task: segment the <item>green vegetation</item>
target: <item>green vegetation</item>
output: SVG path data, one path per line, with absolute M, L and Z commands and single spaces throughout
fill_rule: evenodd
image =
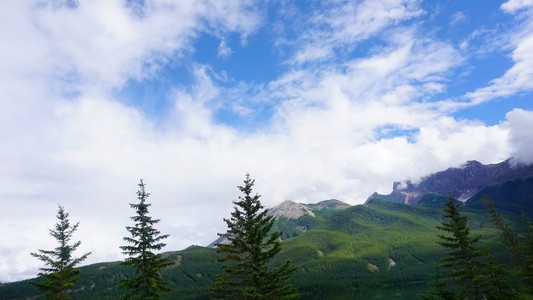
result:
M 277 267 L 272 267 L 268 264 L 281 250 L 280 231 L 271 232 L 276 218 L 267 215 L 267 212 L 259 201 L 260 195 L 251 195 L 255 180 L 250 179 L 247 173 L 243 186 L 238 187 L 245 197 L 239 196 L 239 200 L 233 202 L 235 206 L 230 219 L 224 219 L 228 228 L 227 232 L 219 235 L 228 241 L 218 245 L 217 252 L 222 255 L 219 261 L 223 263 L 223 273 L 216 276 L 214 286 L 212 290 L 216 299 L 297 299 L 298 295 L 292 286 L 286 283 L 291 274 L 294 270 L 288 261 Z
M 69 246 L 73 234 L 79 226 L 79 222 L 72 226 L 69 220 L 69 215 L 62 206 L 59 206 L 57 215 L 58 223 L 56 223 L 54 229 L 49 230 L 50 235 L 56 239 L 59 245 L 53 250 L 47 250 L 39 249 L 38 252 L 32 252 L 31 255 L 43 261 L 46 267 L 40 268 L 39 276 L 41 280 L 32 282 L 31 283 L 44 293 L 46 299 L 61 300 L 72 299 L 67 293 L 74 287 L 79 276 L 80 270 L 74 267 L 87 258 L 90 253 L 86 253 L 77 258 L 72 255 L 80 245 L 80 240 Z
M 524 285 L 526 290 L 529 294 L 533 294 L 533 225 L 528 218 L 526 219 L 527 227 L 527 234 L 523 241 L 519 245 L 519 252 L 523 258 L 521 272 L 520 274 Z
M 478 246 L 481 236 L 471 236 L 467 217 L 460 214 L 459 205 L 451 195 L 444 210 L 444 221 L 437 228 L 443 232 L 438 235 L 440 245 L 446 248 L 446 254 L 441 260 L 442 266 L 437 269 L 437 281 L 435 285 L 435 297 L 441 299 L 513 299 L 517 296 L 511 291 L 510 286 L 505 277 L 506 275 L 501 266 L 497 263 L 492 255 Z
M 435 267 L 447 251 L 437 243 L 440 232 L 437 228 L 443 221 L 442 213 L 444 206 L 412 206 L 379 200 L 371 200 L 366 204 L 328 212 L 313 209 L 316 217 L 304 216 L 296 220 L 279 218 L 272 228 L 280 228 L 295 233 L 282 241 L 282 249 L 268 265 L 278 266 L 289 260 L 297 269 L 288 280 L 298 291 L 302 299 L 414 299 L 429 292 L 434 281 Z M 215 276 L 220 273 L 222 267 L 215 249 L 195 246 L 181 251 L 162 253 L 174 263 L 160 271 L 162 278 L 168 282 L 172 290 L 161 295 L 161 299 L 209 299 L 209 287 L 213 286 Z M 71 292 L 75 299 L 118 299 L 121 293 L 115 287 L 121 279 L 133 276 L 133 270 L 114 262 L 81 267 L 82 273 L 76 289 Z M 472 235 L 481 235 L 478 244 L 480 248 L 487 248 L 491 250 L 496 261 L 510 265 L 509 253 L 500 239 L 500 233 L 484 209 L 471 208 L 467 205 L 460 207 L 462 215 L 468 217 L 468 224 Z M 39 293 L 26 281 L 0 285 L 0 299 L 24 299 L 33 297 Z M 523 227 L 519 214 L 503 211 L 499 215 L 513 229 Z M 518 278 L 518 269 L 510 268 L 512 278 Z M 526 232 L 518 231 L 521 240 L 526 240 Z M 428 196 L 428 201 L 433 202 Z
M 522 216 L 526 225 L 524 238 L 522 238 L 514 231 L 508 223 L 506 223 L 496 211 L 492 203 L 487 196 L 484 201 L 488 213 L 494 224 L 499 230 L 501 235 L 501 239 L 507 248 L 512 262 L 515 268 L 519 270 L 518 276 L 519 275 L 521 283 L 521 287 L 526 293 L 533 294 L 533 226 L 526 215 Z
M 148 208 L 151 204 L 146 203 L 146 199 L 151 195 L 145 191 L 145 185 L 141 178 L 137 194 L 139 203 L 129 205 L 135 210 L 136 215 L 130 218 L 135 222 L 135 225 L 126 227 L 132 237 L 124 237 L 124 241 L 129 244 L 121 247 L 123 254 L 128 256 L 122 264 L 133 267 L 136 273 L 135 277 L 122 279 L 119 284 L 119 288 L 127 289 L 126 293 L 121 299 L 138 299 L 151 300 L 160 299 L 159 292 L 171 290 L 168 283 L 161 278 L 160 270 L 173 264 L 168 258 L 153 252 L 163 248 L 166 244 L 160 242 L 165 239 L 170 235 L 161 235 L 159 230 L 154 228 L 154 224 L 157 224 L 161 220 L 152 218 L 149 214 Z
M 472 208 L 481 209 L 485 209 L 484 200 L 487 196 L 495 208 L 499 211 L 511 212 L 520 214 L 525 213 L 531 216 L 533 213 L 533 201 L 531 201 L 533 193 L 533 177 L 528 177 L 511 180 L 484 188 L 470 199 L 467 201 L 467 206 Z

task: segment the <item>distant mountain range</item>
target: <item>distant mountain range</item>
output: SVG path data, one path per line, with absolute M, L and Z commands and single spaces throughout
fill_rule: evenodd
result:
M 529 190 L 533 180 L 533 165 L 513 165 L 509 159 L 500 163 L 485 165 L 477 161 L 469 161 L 457 168 L 450 168 L 427 176 L 421 179 L 417 184 L 410 181 L 396 182 L 393 185 L 393 190 L 390 194 L 386 195 L 375 193 L 368 198 L 367 202 L 373 199 L 380 199 L 392 202 L 414 205 L 426 205 L 439 204 L 451 195 L 455 198 L 469 205 L 477 201 L 485 194 L 495 194 L 491 192 L 499 187 L 506 186 L 508 190 L 506 196 L 510 205 L 513 206 L 515 201 L 511 197 L 523 188 Z M 506 201 L 499 195 L 492 201 Z M 533 199 L 533 193 L 528 197 L 530 206 Z M 522 204 L 528 204 L 527 201 Z
M 435 228 L 442 223 L 443 203 L 450 194 L 464 202 L 461 213 L 467 216 L 472 233 L 482 235 L 480 244 L 492 249 L 499 260 L 506 262 L 509 258 L 499 240 L 499 236 L 486 213 L 481 200 L 487 194 L 505 220 L 515 228 L 521 228 L 521 211 L 533 215 L 533 166 L 512 166 L 509 161 L 491 165 L 484 165 L 475 161 L 470 161 L 458 168 L 451 168 L 422 178 L 418 183 L 407 182 L 394 184 L 393 192 L 388 195 L 373 194 L 364 205 L 351 205 L 334 199 L 308 204 L 285 201 L 269 210 L 269 214 L 276 217 L 275 230 L 281 231 L 283 241 L 282 250 L 272 263 L 277 264 L 290 260 L 297 268 L 290 282 L 297 287 L 303 299 L 413 299 L 430 288 L 436 262 L 440 259 L 444 250 L 437 242 L 437 235 L 441 233 Z M 184 250 L 165 253 L 176 263 L 163 271 L 163 276 L 171 283 L 172 291 L 164 295 L 161 299 L 208 299 L 214 276 L 222 271 L 215 248 L 192 246 Z M 70 295 L 75 299 L 118 299 L 121 293 L 115 286 L 120 279 L 131 275 L 131 270 L 113 261 L 81 267 L 81 277 L 76 288 Z M 0 299 L 38 299 L 38 292 L 28 281 L 0 284 Z

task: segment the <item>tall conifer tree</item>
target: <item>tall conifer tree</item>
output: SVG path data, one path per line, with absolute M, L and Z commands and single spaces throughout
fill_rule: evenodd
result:
M 444 215 L 445 221 L 437 228 L 445 232 L 445 234 L 437 236 L 442 240 L 438 243 L 449 250 L 443 260 L 443 269 L 448 270 L 451 277 L 459 287 L 459 294 L 460 298 L 486 299 L 486 290 L 482 284 L 481 277 L 482 261 L 480 260 L 482 253 L 475 245 L 481 236 L 472 237 L 467 223 L 467 217 L 460 214 L 458 208 L 459 205 L 451 196 L 444 210 Z
M 497 229 L 499 229 L 501 233 L 501 239 L 506 246 L 511 256 L 512 261 L 516 268 L 518 269 L 523 289 L 531 295 L 533 294 L 533 225 L 527 216 L 524 216 L 524 221 L 526 225 L 526 234 L 522 239 L 514 232 L 509 224 L 504 222 L 500 215 L 497 213 L 489 199 L 485 195 L 484 200 L 488 213 Z
M 80 246 L 81 242 L 79 241 L 69 245 L 71 239 L 73 234 L 78 228 L 79 222 L 74 225 L 70 225 L 69 216 L 62 206 L 59 206 L 57 215 L 58 223 L 56 223 L 54 228 L 49 230 L 49 234 L 57 240 L 59 244 L 54 250 L 45 250 L 39 249 L 38 252 L 32 252 L 31 255 L 39 259 L 45 263 L 46 267 L 40 269 L 39 275 L 44 279 L 44 282 L 34 282 L 32 283 L 45 293 L 45 299 L 61 300 L 72 299 L 65 293 L 74 287 L 79 277 L 80 270 L 74 267 L 90 256 L 90 251 L 77 258 L 73 256 L 73 252 Z
M 244 186 L 237 187 L 245 196 L 239 196 L 239 200 L 234 202 L 234 210 L 229 219 L 224 218 L 228 228 L 227 232 L 219 235 L 227 240 L 218 245 L 217 251 L 221 256 L 220 260 L 223 264 L 224 272 L 216 277 L 213 291 L 215 299 L 252 299 L 256 300 L 269 299 L 295 299 L 299 297 L 294 288 L 286 282 L 294 270 L 288 261 L 275 268 L 270 267 L 269 263 L 281 250 L 280 232 L 270 233 L 276 218 L 267 215 L 268 210 L 263 207 L 259 201 L 260 195 L 251 193 L 255 180 L 250 179 L 249 173 L 245 175 Z
M 496 211 L 492 203 L 486 195 L 483 197 L 483 201 L 486 207 L 488 213 L 492 221 L 496 228 L 500 230 L 502 240 L 511 254 L 511 258 L 514 264 L 520 265 L 523 260 L 522 254 L 520 253 L 518 245 L 519 243 L 519 238 L 517 234 L 513 231 L 509 224 L 505 223 L 501 217 Z
M 144 183 L 141 178 L 139 185 L 139 189 L 137 193 L 139 203 L 129 205 L 135 210 L 136 215 L 130 218 L 135 222 L 134 226 L 127 226 L 126 228 L 132 236 L 123 238 L 129 244 L 121 247 L 123 254 L 128 256 L 122 264 L 130 266 L 134 268 L 136 272 L 136 277 L 121 280 L 118 287 L 127 289 L 127 293 L 121 299 L 135 299 L 152 300 L 159 299 L 159 292 L 170 290 L 168 283 L 160 276 L 160 270 L 165 267 L 172 265 L 171 261 L 159 254 L 153 252 L 163 248 L 166 244 L 160 242 L 165 239 L 170 235 L 161 235 L 160 231 L 154 228 L 154 224 L 157 224 L 161 220 L 152 218 L 149 214 L 148 207 L 152 205 L 145 202 L 150 195 L 146 192 Z
M 526 226 L 527 231 L 526 236 L 523 242 L 519 244 L 518 250 L 521 254 L 524 259 L 522 263 L 523 265 L 522 270 L 520 274 L 526 290 L 530 295 L 533 295 L 533 225 L 530 219 L 526 217 L 524 217 L 527 225 Z
M 450 196 L 449 200 L 446 204 L 444 211 L 444 221 L 441 226 L 436 227 L 445 233 L 438 236 L 440 240 L 439 244 L 447 249 L 447 253 L 442 260 L 442 273 L 447 281 L 446 288 L 449 294 L 453 294 L 455 299 L 513 299 L 515 296 L 510 287 L 505 277 L 506 273 L 500 265 L 496 263 L 494 259 L 490 253 L 477 246 L 480 236 L 473 237 L 470 233 L 467 217 L 460 214 L 459 209 L 459 204 Z

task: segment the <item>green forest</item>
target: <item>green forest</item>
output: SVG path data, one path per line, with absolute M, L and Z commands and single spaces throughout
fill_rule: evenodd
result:
M 349 206 L 338 206 L 336 201 L 324 201 L 325 205 L 309 205 L 315 215 L 306 214 L 297 218 L 267 217 L 258 197 L 254 199 L 250 186 L 243 197 L 249 201 L 233 203 L 254 208 L 254 222 L 267 224 L 261 242 L 273 235 L 280 247 L 265 260 L 268 268 L 275 268 L 289 262 L 292 270 L 286 274 L 287 282 L 301 299 L 446 299 L 439 296 L 439 280 L 448 281 L 446 285 L 452 288 L 453 276 L 464 276 L 450 269 L 452 277 L 443 275 L 451 247 L 446 245 L 446 228 L 453 228 L 453 222 L 460 223 L 460 230 L 467 231 L 465 239 L 482 267 L 478 272 L 486 273 L 490 259 L 493 267 L 501 272 L 501 277 L 508 285 L 509 297 L 529 299 L 532 295 L 527 284 L 531 282 L 531 264 L 533 228 L 529 220 L 533 214 L 532 206 L 523 198 L 531 195 L 530 180 L 525 180 L 519 187 L 506 184 L 484 191 L 485 205 L 479 205 L 484 201 L 475 197 L 466 204 L 441 195 L 425 195 L 426 204 L 416 206 L 373 199 L 363 205 Z M 158 278 L 167 286 L 156 291 L 156 299 L 210 299 L 216 282 L 225 269 L 225 263 L 216 247 L 192 246 L 184 250 L 158 253 Z M 74 286 L 65 290 L 66 299 L 120 299 L 126 291 L 118 288 L 120 283 L 136 277 L 136 270 L 123 262 L 106 262 L 81 267 Z M 44 299 L 43 293 L 34 282 L 43 283 L 44 277 L 0 285 L 0 299 Z M 154 251 L 160 249 L 166 237 L 150 226 L 157 226 L 158 220 L 150 218 L 148 224 L 156 235 Z M 224 219 L 228 225 L 237 226 L 243 216 L 237 204 L 231 219 Z M 502 203 L 511 193 L 513 201 L 507 210 Z M 142 185 L 139 198 L 143 204 L 148 195 Z M 452 207 L 458 218 L 454 219 L 449 215 Z M 517 263 L 513 256 L 521 254 L 521 261 Z M 139 213 L 139 204 L 130 204 Z M 149 204 L 141 207 L 146 215 Z M 461 295 L 461 287 L 457 286 L 457 294 Z M 137 214 L 132 220 L 142 220 Z M 486 297 L 493 300 L 506 297 Z M 129 231 L 134 232 L 138 222 Z M 245 299 L 261 299 L 255 297 Z
M 445 253 L 445 248 L 438 244 L 439 226 L 443 221 L 444 201 L 441 205 L 423 206 L 413 206 L 374 199 L 365 204 L 338 210 L 315 210 L 315 217 L 305 216 L 296 219 L 278 218 L 272 230 L 280 230 L 285 237 L 280 252 L 271 262 L 274 266 L 288 260 L 297 268 L 288 281 L 297 289 L 302 299 L 410 299 L 423 296 L 431 291 L 436 266 Z M 222 265 L 219 261 L 216 249 L 196 246 L 192 246 L 184 250 L 162 253 L 173 263 L 162 270 L 162 277 L 170 283 L 171 290 L 161 294 L 161 299 L 209 299 L 209 288 L 213 285 L 215 276 L 222 272 Z M 118 299 L 123 293 L 116 288 L 119 281 L 132 275 L 133 271 L 119 262 L 108 262 L 81 267 L 80 280 L 68 293 L 74 299 Z M 497 260 L 506 265 L 508 270 L 513 270 L 509 253 L 502 241 L 500 232 L 493 223 L 486 209 L 472 208 L 467 205 L 460 207 L 461 214 L 467 217 L 472 234 L 481 236 L 479 245 L 491 250 Z M 0 285 L 1 299 L 39 299 L 40 292 L 28 281 Z M 499 211 L 500 215 L 521 237 L 525 232 L 525 224 L 516 212 Z M 508 275 L 511 282 L 517 282 L 518 272 L 512 272 Z M 298 229 L 301 225 L 309 229 L 304 232 Z

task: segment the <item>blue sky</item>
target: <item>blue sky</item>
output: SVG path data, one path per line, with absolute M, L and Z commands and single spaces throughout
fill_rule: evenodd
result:
M 153 214 L 161 220 L 161 232 L 170 234 L 167 250 L 180 249 L 192 244 L 207 245 L 224 229 L 223 217 L 227 217 L 238 194 L 236 187 L 249 171 L 266 206 L 273 206 L 287 199 L 308 203 L 334 198 L 353 204 L 363 203 L 372 192 L 389 193 L 395 180 L 414 179 L 473 159 L 494 164 L 511 157 L 515 163 L 533 163 L 533 0 L 488 1 L 431 1 L 403 0 L 333 1 L 216 1 L 22 0 L 0 2 L 0 100 L 0 165 L 0 235 L 9 242 L 0 245 L 0 282 L 32 277 L 40 265 L 28 252 L 55 246 L 45 230 L 54 224 L 57 203 L 63 204 L 74 220 L 80 220 L 79 238 L 85 251 L 93 251 L 88 263 L 122 258 L 119 249 L 131 212 L 127 203 L 134 201 L 139 178 L 143 178 L 151 195 Z
M 460 2 L 444 1 L 436 3 L 430 2 L 418 2 L 416 16 L 399 21 L 372 35 L 333 49 L 333 55 L 326 59 L 295 66 L 290 62 L 300 48 L 294 43 L 310 32 L 304 24 L 313 22 L 307 17 L 329 10 L 336 10 L 339 5 L 328 5 L 319 2 L 306 1 L 297 3 L 261 2 L 255 3 L 260 11 L 258 15 L 262 23 L 253 33 L 245 37 L 234 32 L 224 33 L 209 31 L 199 33 L 191 42 L 191 47 L 185 57 L 170 57 L 157 73 L 143 80 L 131 79 L 116 89 L 118 97 L 130 105 L 136 106 L 156 120 L 162 118 L 172 105 L 171 92 L 174 86 L 187 86 L 193 83 L 192 75 L 196 65 L 208 66 L 211 77 L 220 88 L 231 89 L 240 84 L 259 86 L 265 85 L 293 69 L 319 68 L 323 66 L 340 68 L 349 61 L 368 56 L 386 46 L 393 30 L 403 26 L 417 31 L 418 38 L 445 42 L 454 47 L 463 63 L 446 70 L 445 90 L 424 101 L 436 101 L 453 98 L 459 101 L 476 88 L 489 85 L 492 80 L 501 76 L 514 64 L 510 56 L 513 49 L 502 38 L 520 28 L 520 23 L 512 15 L 500 9 L 501 2 L 472 1 Z M 493 126 L 505 118 L 505 113 L 516 107 L 531 109 L 528 93 L 520 93 L 481 105 L 452 112 L 452 117 L 479 120 Z M 228 125 L 238 130 L 248 131 L 268 126 L 273 113 L 274 105 L 252 105 L 253 114 L 245 118 L 233 112 L 227 105 L 217 106 L 214 112 L 214 121 Z M 255 90 L 240 96 L 253 98 Z M 227 53 L 221 54 L 222 45 Z M 223 102 L 234 99 L 219 99 Z

